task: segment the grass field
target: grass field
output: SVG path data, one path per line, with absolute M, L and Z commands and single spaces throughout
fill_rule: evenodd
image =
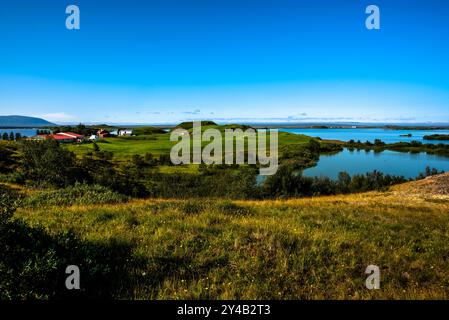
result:
M 160 299 L 385 299 L 449 298 L 449 197 L 409 192 L 410 188 L 402 186 L 388 192 L 273 201 L 249 201 L 231 202 L 219 200 L 185 201 L 148 199 L 131 201 L 124 204 L 45 207 L 34 209 L 20 208 L 15 215 L 33 226 L 42 225 L 51 235 L 63 230 L 72 230 L 84 240 L 96 244 L 117 242 L 131 249 L 117 259 L 125 271 L 113 285 L 113 296 L 117 298 Z M 365 286 L 365 268 L 372 263 L 381 269 L 381 290 L 368 290 Z
M 110 151 L 114 153 L 114 158 L 124 160 L 130 158 L 133 154 L 145 155 L 145 153 L 152 153 L 156 156 L 163 154 L 169 153 L 171 148 L 175 143 L 170 141 L 170 134 L 155 134 L 153 135 L 135 137 L 114 137 L 102 139 L 97 143 L 101 150 L 106 151 Z M 78 155 L 82 155 L 88 152 L 93 152 L 93 143 L 86 143 L 84 144 L 71 144 L 66 146 L 69 150 L 73 151 Z
M 97 143 L 101 150 L 106 151 L 110 151 L 114 153 L 114 159 L 119 160 L 127 160 L 133 155 L 137 154 L 143 156 L 147 153 L 151 153 L 156 156 L 163 154 L 169 154 L 171 149 L 177 142 L 170 141 L 170 133 L 160 134 L 144 135 L 132 137 L 114 137 L 102 139 Z M 311 138 L 307 136 L 282 132 L 278 132 L 279 142 L 279 148 L 289 144 L 300 144 L 307 143 Z M 86 143 L 84 144 L 73 144 L 65 145 L 68 149 L 80 156 L 89 152 L 93 151 L 93 143 Z M 223 131 L 224 126 L 208 126 L 202 130 L 209 128 L 216 128 Z M 203 142 L 204 146 L 209 142 Z

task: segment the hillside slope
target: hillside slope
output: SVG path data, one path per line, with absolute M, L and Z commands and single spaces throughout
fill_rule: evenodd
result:
M 449 200 L 448 196 L 424 192 L 440 191 L 446 180 L 445 175 L 421 182 L 406 184 L 387 192 L 374 192 L 350 195 L 266 201 L 226 201 L 214 199 L 190 200 L 161 200 L 155 199 L 133 200 L 128 203 L 109 205 L 46 206 L 44 202 L 35 208 L 20 208 L 16 216 L 31 226 L 42 225 L 53 237 L 59 232 L 73 231 L 91 247 L 107 246 L 114 256 L 114 267 L 124 271 L 110 280 L 108 294 L 116 298 L 139 299 L 447 299 L 449 295 Z M 369 290 L 365 287 L 366 267 L 373 264 L 379 266 L 381 273 L 381 290 Z M 84 286 L 93 292 L 101 291 L 92 280 L 84 282 Z M 90 259 L 92 265 L 104 265 L 107 261 Z
M 424 179 L 403 184 L 393 187 L 392 190 L 405 193 L 426 195 L 429 196 L 449 196 L 449 172 L 447 172 L 442 174 L 428 177 Z
M 9 127 L 13 128 L 22 127 L 38 127 L 48 126 L 52 126 L 56 125 L 46 120 L 40 118 L 24 116 L 14 115 L 9 115 L 7 116 L 0 116 L 0 127 L 5 127 L 3 128 Z

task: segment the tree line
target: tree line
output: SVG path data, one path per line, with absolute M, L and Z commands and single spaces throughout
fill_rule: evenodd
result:
M 5 131 L 2 135 L 1 133 L 1 139 L 5 141 L 18 141 L 22 139 L 23 138 L 21 134 L 22 133 L 17 132 L 15 133 L 11 131 L 9 134 L 6 132 Z

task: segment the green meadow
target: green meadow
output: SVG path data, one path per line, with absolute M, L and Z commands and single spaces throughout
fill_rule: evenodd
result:
M 96 296 L 103 294 L 114 298 L 137 299 L 443 299 L 449 296 L 449 215 L 449 199 L 440 199 L 403 192 L 390 191 L 353 195 L 271 201 L 229 201 L 213 199 L 193 200 L 133 200 L 121 203 L 56 206 L 41 203 L 39 207 L 18 209 L 15 217 L 31 228 L 41 229 L 55 239 L 61 234 L 74 233 L 80 240 L 75 249 L 88 248 L 85 259 L 71 258 L 78 263 L 85 280 L 82 285 L 85 294 Z M 369 290 L 365 288 L 366 267 L 372 264 L 379 266 L 381 271 L 381 290 Z M 90 279 L 104 277 L 108 291 L 104 293 L 98 286 L 105 284 Z M 72 257 L 70 247 L 60 254 Z M 92 254 L 100 249 L 100 257 Z M 99 265 L 103 270 L 92 268 Z
M 121 161 L 127 160 L 128 159 L 135 154 L 143 156 L 147 153 L 151 153 L 156 156 L 160 156 L 162 154 L 169 154 L 171 149 L 177 142 L 170 141 L 170 133 L 163 133 L 165 134 L 156 133 L 156 134 L 121 137 L 111 137 L 102 139 L 96 143 L 102 151 L 114 152 L 114 159 Z M 279 148 L 287 145 L 296 144 L 305 144 L 313 138 L 303 135 L 299 135 L 283 132 L 278 132 Z M 85 144 L 72 144 L 66 145 L 67 149 L 74 152 L 78 155 L 81 156 L 93 151 L 93 143 L 87 143 Z M 203 131 L 209 128 L 217 129 L 223 132 L 227 126 L 206 126 L 202 127 Z M 225 146 L 225 137 L 223 136 L 222 146 Z M 203 140 L 202 145 L 208 144 L 209 143 Z M 269 141 L 267 137 L 267 144 Z

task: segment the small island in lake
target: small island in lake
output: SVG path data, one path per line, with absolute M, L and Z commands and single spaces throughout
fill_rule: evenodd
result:
M 422 138 L 425 140 L 449 140 L 449 134 L 435 134 L 431 135 L 427 135 Z
M 412 134 L 408 133 L 409 134 L 402 134 L 399 136 L 404 137 L 412 137 Z

